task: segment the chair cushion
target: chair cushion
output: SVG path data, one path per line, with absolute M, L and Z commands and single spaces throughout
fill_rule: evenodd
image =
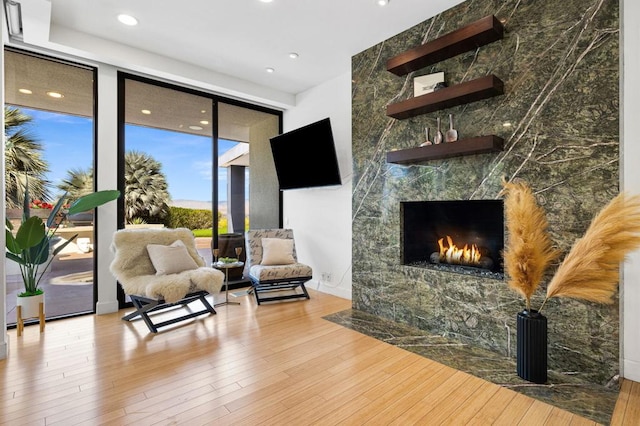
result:
M 155 244 L 151 244 L 147 245 L 147 250 L 151 261 L 156 271 L 156 275 L 163 275 L 174 274 L 189 270 L 197 269 L 198 265 L 189 254 L 185 245 L 181 240 L 176 240 L 170 246 Z
M 255 265 L 250 267 L 249 274 L 254 280 L 261 281 L 280 280 L 307 277 L 312 277 L 312 268 L 306 264 L 298 263 L 287 265 L 276 265 L 272 266 L 262 265 Z
M 293 240 L 289 239 L 275 238 L 262 238 L 261 242 L 263 250 L 261 264 L 264 265 L 287 265 L 296 263 L 293 253 Z

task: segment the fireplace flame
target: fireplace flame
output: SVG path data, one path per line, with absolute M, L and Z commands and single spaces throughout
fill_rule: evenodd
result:
M 462 248 L 458 248 L 453 242 L 452 238 L 447 235 L 446 237 L 448 246 L 445 247 L 443 238 L 438 239 L 440 261 L 452 264 L 456 264 L 476 266 L 480 264 L 481 253 L 477 246 L 473 243 L 470 247 L 467 243 Z

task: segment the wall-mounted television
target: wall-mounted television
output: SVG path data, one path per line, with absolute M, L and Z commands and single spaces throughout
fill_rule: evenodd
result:
M 270 141 L 280 190 L 297 189 L 341 185 L 341 180 L 330 119 L 327 118 L 274 137 Z

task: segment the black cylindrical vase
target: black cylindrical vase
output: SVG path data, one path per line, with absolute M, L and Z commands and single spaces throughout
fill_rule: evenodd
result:
M 529 311 L 525 310 L 517 314 L 517 373 L 519 377 L 531 382 L 541 384 L 547 382 L 547 321 L 546 317 L 534 310 Z

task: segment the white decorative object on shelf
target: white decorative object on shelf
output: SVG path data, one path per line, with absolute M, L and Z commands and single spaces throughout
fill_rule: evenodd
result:
M 425 130 L 425 134 L 426 138 L 424 142 L 420 144 L 421 147 L 428 146 L 432 145 L 433 144 L 430 139 L 430 136 L 429 127 L 426 127 Z
M 458 131 L 454 129 L 453 118 L 453 114 L 449 114 L 449 129 L 445 134 L 444 138 L 446 143 L 447 142 L 453 142 L 457 141 L 459 137 L 458 135 Z
M 437 84 L 440 83 L 444 83 L 444 72 L 438 72 L 436 73 L 420 76 L 414 78 L 414 95 L 415 97 L 430 93 L 434 91 Z
M 439 144 L 443 142 L 443 135 L 441 131 L 441 120 L 438 116 L 437 118 L 437 128 L 436 132 L 434 136 L 433 143 L 435 144 Z

